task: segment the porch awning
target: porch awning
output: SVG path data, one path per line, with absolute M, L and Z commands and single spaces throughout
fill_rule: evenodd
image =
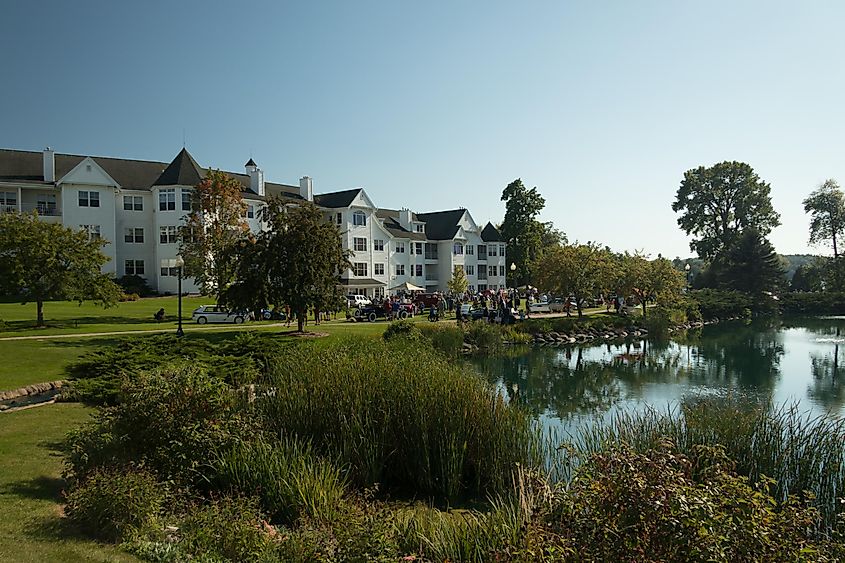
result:
M 381 287 L 386 286 L 386 283 L 370 278 L 355 278 L 341 277 L 340 280 L 340 284 L 345 286 L 358 287 Z

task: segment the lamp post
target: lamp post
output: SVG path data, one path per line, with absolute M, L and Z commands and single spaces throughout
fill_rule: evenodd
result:
M 517 268 L 515 263 L 513 261 L 510 266 L 510 271 L 511 271 L 514 284 L 514 288 L 517 288 L 517 281 L 515 278 L 515 274 L 514 274 Z
M 689 262 L 685 264 L 684 270 L 685 270 L 687 290 L 689 289 L 690 283 L 690 276 L 691 266 Z
M 180 255 L 175 258 L 176 267 L 178 268 L 178 327 L 176 333 L 177 337 L 182 337 L 184 333 L 182 325 L 182 277 L 184 264 L 184 260 Z

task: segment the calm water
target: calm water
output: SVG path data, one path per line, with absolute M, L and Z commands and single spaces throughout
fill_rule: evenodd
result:
M 533 347 L 514 351 L 511 356 L 479 359 L 474 363 L 488 379 L 539 416 L 546 424 L 569 430 L 598 418 L 609 417 L 617 409 L 637 409 L 648 405 L 661 408 L 676 405 L 684 396 L 708 394 L 738 394 L 761 401 L 779 403 L 799 401 L 802 409 L 815 413 L 845 414 L 845 317 L 780 322 L 775 325 L 725 323 L 690 332 L 684 340 L 667 342 L 634 341 L 629 344 L 607 344 L 578 348 Z M 518 394 L 513 394 L 514 383 L 518 388 Z

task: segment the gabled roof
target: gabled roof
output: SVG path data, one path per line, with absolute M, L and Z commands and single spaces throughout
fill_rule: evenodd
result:
M 457 233 L 459 229 L 458 223 L 466 211 L 465 209 L 452 210 L 417 214 L 418 220 L 426 223 L 425 228 L 426 237 L 430 240 L 452 240 Z
M 425 234 L 411 231 L 403 227 L 399 222 L 399 210 L 377 209 L 376 216 L 383 220 L 384 227 L 389 231 L 391 235 L 397 238 L 406 238 L 414 240 L 426 240 Z M 412 213 L 412 220 L 417 221 L 417 215 Z
M 362 188 L 354 188 L 352 189 L 327 193 L 314 196 L 314 203 L 321 207 L 330 208 L 342 208 L 349 207 L 358 196 L 362 190 Z
M 489 221 L 480 234 L 483 241 L 488 242 L 503 242 L 504 240 L 500 233 L 492 223 Z
M 200 173 L 204 176 L 204 169 L 200 167 L 187 151 L 183 149 L 169 165 L 163 162 L 135 160 L 104 157 L 90 157 L 100 166 L 124 189 L 141 190 L 149 191 L 154 185 L 197 185 Z M 22 151 L 6 149 L 0 149 L 0 181 L 8 181 L 43 184 L 43 153 L 39 151 Z M 87 157 L 79 155 L 70 155 L 55 153 L 56 180 L 60 180 Z M 277 195 L 294 199 L 301 199 L 298 186 L 265 182 L 265 188 L 268 194 Z M 226 172 L 227 175 L 235 179 L 241 184 L 244 197 L 252 199 L 262 198 L 250 190 L 250 177 L 245 174 Z M 179 176 L 184 165 L 188 169 L 184 175 Z M 167 170 L 172 168 L 172 178 Z
M 152 185 L 157 186 L 168 186 L 175 185 L 194 186 L 200 182 L 205 176 L 205 170 L 201 168 L 187 150 L 183 148 Z
M 245 167 L 252 166 L 256 166 L 257 168 L 257 165 L 252 158 L 250 158 L 245 165 Z

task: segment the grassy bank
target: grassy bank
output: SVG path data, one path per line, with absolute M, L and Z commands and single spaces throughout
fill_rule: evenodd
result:
M 88 419 L 92 410 L 77 404 L 60 404 L 47 407 L 0 415 L 0 513 L 0 561 L 32 562 L 55 561 L 135 561 L 134 557 L 120 551 L 111 545 L 100 544 L 86 539 L 68 530 L 61 519 L 60 492 L 66 486 L 61 478 L 62 457 L 57 444 L 63 440 L 67 431 Z

